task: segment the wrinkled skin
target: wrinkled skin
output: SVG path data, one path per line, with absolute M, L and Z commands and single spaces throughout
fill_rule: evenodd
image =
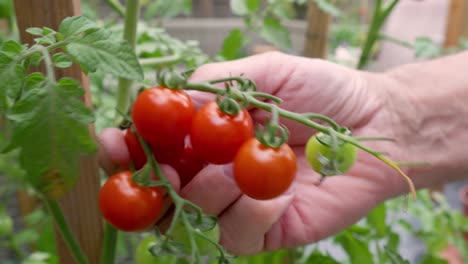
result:
M 290 189 L 283 195 L 272 200 L 258 201 L 241 194 L 232 178 L 232 170 L 230 165 L 219 166 L 209 165 L 196 175 L 194 179 L 180 191 L 183 196 L 201 206 L 205 212 L 219 216 L 219 222 L 221 229 L 221 243 L 233 254 L 253 254 L 263 250 L 269 250 L 306 244 L 320 240 L 341 231 L 361 218 L 379 203 L 391 197 L 408 192 L 405 181 L 389 167 L 368 154 L 360 151 L 355 166 L 345 175 L 330 177 L 317 186 L 318 176 L 305 161 L 304 148 L 305 144 L 314 131 L 298 123 L 282 120 L 290 131 L 289 143 L 296 153 L 298 161 L 298 169 L 295 181 Z M 258 90 L 276 95 L 284 100 L 282 107 L 293 112 L 314 112 L 323 114 L 331 118 L 341 125 L 351 128 L 354 136 L 366 136 L 393 137 L 398 136 L 388 121 L 394 119 L 386 100 L 393 97 L 388 86 L 395 86 L 394 81 L 386 75 L 360 72 L 324 61 L 290 56 L 279 53 L 269 53 L 234 61 L 202 66 L 192 75 L 191 82 L 243 74 L 257 84 Z M 109 172 L 128 160 L 122 136 L 114 129 L 107 129 L 100 134 L 101 145 L 100 160 L 103 167 Z M 377 141 L 364 143 L 375 149 L 386 152 L 395 160 L 404 159 L 400 143 Z M 198 107 L 214 97 L 198 92 L 189 93 Z M 254 120 L 261 121 L 267 116 L 264 111 L 254 110 L 250 112 Z M 162 223 L 169 220 L 163 218 Z

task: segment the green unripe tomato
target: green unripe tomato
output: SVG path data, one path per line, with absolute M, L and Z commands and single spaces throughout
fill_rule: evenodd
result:
M 320 160 L 324 158 L 331 159 L 332 155 L 332 147 L 324 142 L 330 142 L 330 136 L 324 134 L 320 132 L 311 137 L 307 142 L 305 152 L 307 160 L 313 169 L 317 172 L 325 176 L 329 176 L 324 173 L 324 163 Z M 336 168 L 340 173 L 346 173 L 354 164 L 356 160 L 357 154 L 357 150 L 355 146 L 343 141 L 339 140 L 335 156 Z
M 164 256 L 156 257 L 151 254 L 149 250 L 152 244 L 156 243 L 156 236 L 154 235 L 150 235 L 148 236 L 147 236 L 139 242 L 136 248 L 134 263 L 137 264 L 164 264 L 173 263 L 173 262 L 175 258 L 174 256 Z
M 205 239 L 199 236 L 194 232 L 195 240 L 200 255 L 204 256 L 213 254 L 216 255 L 217 251 L 214 245 Z M 189 248 L 191 244 L 189 238 L 187 231 L 184 225 L 179 221 L 173 231 L 172 236 L 173 240 L 184 244 Z M 212 240 L 219 243 L 220 239 L 220 232 L 219 225 L 217 224 L 211 229 L 203 232 L 204 235 L 208 237 Z
M 8 235 L 12 233 L 13 229 L 13 222 L 12 217 L 5 213 L 0 213 L 0 237 Z

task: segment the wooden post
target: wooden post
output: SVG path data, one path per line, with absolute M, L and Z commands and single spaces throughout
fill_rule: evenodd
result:
M 102 219 L 98 207 L 98 193 L 100 186 L 100 182 L 96 157 L 86 157 L 81 160 L 80 175 L 78 182 L 74 189 L 68 194 L 60 200 L 60 205 L 69 224 L 84 252 L 92 264 L 99 263 L 102 237 L 103 231 Z M 33 39 L 31 35 L 25 33 L 24 30 L 29 27 L 41 27 L 46 26 L 57 30 L 61 21 L 66 17 L 72 16 L 80 14 L 80 0 L 15 0 L 15 8 L 20 36 L 22 43 L 32 43 Z M 66 76 L 73 78 L 81 82 L 86 91 L 86 95 L 84 99 L 89 106 L 91 106 L 89 86 L 88 80 L 77 65 L 73 65 L 73 67 L 56 71 L 57 78 Z M 58 232 L 56 232 L 58 254 L 59 252 L 60 263 L 74 263 L 74 260 L 61 238 Z M 94 137 L 94 127 L 90 126 L 90 132 Z
M 308 57 L 325 58 L 327 54 L 328 33 L 330 21 L 331 19 L 329 15 L 321 10 L 316 4 L 314 0 L 309 0 L 308 4 L 307 17 L 307 27 L 306 34 L 305 47 L 303 53 L 304 56 Z
M 449 13 L 447 17 L 447 22 L 446 29 L 444 46 L 447 48 L 457 46 L 461 35 L 465 29 L 465 34 L 468 29 L 467 25 L 465 25 L 468 20 L 466 17 L 468 16 L 467 11 L 468 7 L 468 3 L 466 3 L 466 0 L 451 0 L 450 6 Z

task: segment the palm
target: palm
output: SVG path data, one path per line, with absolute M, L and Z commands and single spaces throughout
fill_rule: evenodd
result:
M 357 163 L 346 175 L 330 177 L 318 185 L 320 176 L 313 171 L 305 159 L 304 145 L 315 131 L 299 123 L 284 119 L 280 121 L 287 126 L 290 132 L 289 144 L 295 149 L 299 165 L 296 178 L 287 201 L 279 202 L 282 198 L 268 202 L 244 201 L 250 198 L 242 197 L 237 200 L 244 204 L 244 209 L 248 206 L 254 209 L 248 214 L 239 211 L 236 216 L 237 220 L 253 223 L 250 227 L 243 227 L 239 229 L 239 225 L 232 221 L 233 216 L 229 213 L 220 216 L 220 222 L 224 232 L 222 240 L 229 250 L 235 253 L 252 253 L 265 249 L 274 249 L 304 244 L 322 239 L 343 229 L 361 218 L 378 203 L 394 194 L 389 187 L 389 181 L 399 180 L 390 168 L 367 153 L 360 152 Z M 385 130 L 380 121 L 380 116 L 387 114 L 379 112 L 380 101 L 377 93 L 371 95 L 363 82 L 355 77 L 352 71 L 332 64 L 322 62 L 315 67 L 300 65 L 309 61 L 297 62 L 297 67 L 291 68 L 286 76 L 266 80 L 260 79 L 259 85 L 262 91 L 275 95 L 283 99 L 282 108 L 296 113 L 313 112 L 328 116 L 341 125 L 351 128 L 355 136 L 380 136 L 391 137 L 391 131 Z M 255 110 L 250 113 L 256 121 L 263 121 L 270 114 L 260 110 Z M 387 143 L 373 142 L 368 145 L 376 149 L 383 149 L 392 152 Z M 255 225 L 255 221 L 262 222 L 259 226 Z M 255 213 L 262 210 L 269 213 Z M 264 217 L 271 217 L 267 221 Z

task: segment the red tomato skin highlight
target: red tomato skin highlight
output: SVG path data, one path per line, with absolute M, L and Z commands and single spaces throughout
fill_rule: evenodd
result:
M 209 163 L 216 164 L 226 164 L 232 162 L 240 146 L 248 139 L 252 137 L 254 132 L 253 121 L 247 110 L 243 109 L 235 116 L 224 113 L 220 110 L 216 102 L 213 101 L 206 104 L 196 113 L 193 119 L 190 134 L 191 142 L 194 150 L 201 158 Z
M 184 141 L 185 136 L 189 133 L 192 119 L 195 112 L 195 108 L 189 95 L 182 90 L 177 90 L 161 87 L 155 87 L 147 89 L 139 94 L 134 103 L 132 109 L 132 119 L 137 132 L 151 145 L 155 147 L 167 148 L 178 144 Z
M 263 145 L 255 138 L 251 138 L 242 145 L 237 154 L 234 160 L 233 165 L 234 178 L 241 191 L 246 195 L 254 199 L 261 200 L 271 199 L 277 197 L 285 192 L 291 185 L 295 177 L 297 167 L 295 154 L 291 148 L 285 143 L 278 148 L 273 148 Z
M 155 187 L 145 188 L 138 185 L 131 180 L 133 174 L 129 171 L 122 171 L 111 176 L 102 187 L 99 193 L 99 208 L 104 218 L 117 229 L 128 232 L 134 232 L 146 229 L 154 225 L 160 216 L 163 206 L 163 196 L 159 187 Z

